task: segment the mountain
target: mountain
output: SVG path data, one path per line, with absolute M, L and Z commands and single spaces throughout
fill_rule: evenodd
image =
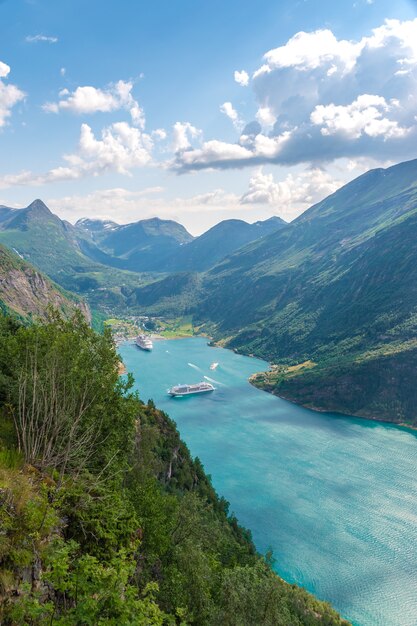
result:
M 235 219 L 222 221 L 195 239 L 179 224 L 173 221 L 154 218 L 125 225 L 118 225 L 110 221 L 91 220 L 85 217 L 75 224 L 80 236 L 79 241 L 82 251 L 93 260 L 114 267 L 141 272 L 152 271 L 166 273 L 188 271 L 202 271 L 208 269 L 234 251 L 248 243 L 286 226 L 286 222 L 276 217 L 250 224 L 242 220 Z
M 203 275 L 193 292 L 186 297 L 194 306 L 186 312 L 192 312 L 197 323 L 204 322 L 208 331 L 230 348 L 258 355 L 281 366 L 279 370 L 259 383 L 288 398 L 322 410 L 330 410 L 394 421 L 417 422 L 417 403 L 409 402 L 415 395 L 413 379 L 417 376 L 415 350 L 417 343 L 417 159 L 385 169 L 373 170 L 356 179 L 307 211 L 287 227 L 254 242 L 231 255 Z M 409 359 L 410 377 L 402 374 Z M 151 299 L 152 285 L 147 285 L 147 302 Z M 175 297 L 171 292 L 169 304 L 173 308 Z M 136 293 L 137 302 L 141 301 L 141 288 Z M 153 288 L 160 291 L 165 280 Z M 401 385 L 395 383 L 402 377 Z
M 267 220 L 249 224 L 242 220 L 232 219 L 222 221 L 186 245 L 180 248 L 168 258 L 165 268 L 171 271 L 200 271 L 207 270 L 233 252 L 252 241 L 256 240 L 285 227 L 287 223 L 279 217 L 273 217 Z
M 3 209 L 0 213 L 0 242 L 15 250 L 27 260 L 43 270 L 50 276 L 68 288 L 75 287 L 72 275 L 76 276 L 79 271 L 83 273 L 88 269 L 92 270 L 94 266 L 82 253 L 78 245 L 75 231 L 72 225 L 53 214 L 41 200 L 37 199 L 24 209 Z
M 4 313 L 11 313 L 23 320 L 34 319 L 46 319 L 48 306 L 54 307 L 67 316 L 77 308 L 81 309 L 87 319 L 90 319 L 90 313 L 87 306 L 79 298 L 63 290 L 26 262 L 0 244 L 0 310 Z
M 80 242 L 83 252 L 91 258 L 115 267 L 141 272 L 146 271 L 158 270 L 165 267 L 165 260 L 178 248 L 194 239 L 183 226 L 172 220 L 162 220 L 158 218 L 152 218 L 125 225 L 118 225 L 113 222 L 83 219 L 76 222 L 76 228 L 81 235 Z
M 370 343 L 370 317 L 390 312 L 398 318 L 411 314 L 414 304 L 414 291 L 409 292 L 408 278 L 403 265 L 410 260 L 412 264 L 417 251 L 413 239 L 417 206 L 417 160 L 386 169 L 373 170 L 353 181 L 304 213 L 287 228 L 252 244 L 209 271 L 206 279 L 207 295 L 201 307 L 222 331 L 236 336 L 232 345 L 249 344 L 267 357 L 300 358 L 319 352 L 327 344 L 327 351 L 339 352 L 338 344 L 353 334 L 366 334 L 365 345 Z M 218 290 L 224 295 L 221 310 L 217 305 Z M 394 300 L 389 294 L 401 294 L 403 301 Z M 343 352 L 358 348 L 357 341 L 355 346 L 345 346 Z M 404 235 L 409 243 L 406 255 Z
M 92 307 L 104 310 L 124 307 L 125 302 L 124 289 L 131 289 L 141 284 L 144 280 L 137 274 L 132 274 L 114 269 L 92 259 L 85 255 L 80 244 L 79 231 L 74 226 L 55 215 L 39 198 L 23 209 L 13 209 L 6 207 L 0 207 L 0 242 L 34 265 L 64 288 L 87 297 Z

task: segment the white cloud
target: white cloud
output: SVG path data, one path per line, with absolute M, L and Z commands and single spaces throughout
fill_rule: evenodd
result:
M 271 50 L 264 55 L 265 64 L 260 67 L 254 74 L 254 79 L 275 69 L 290 68 L 295 68 L 300 71 L 315 69 L 324 64 L 332 64 L 343 72 L 350 71 L 353 67 L 360 52 L 361 44 L 343 40 L 337 40 L 333 33 L 327 29 L 307 33 L 302 31 L 293 36 L 285 45 Z
M 14 106 L 25 98 L 25 93 L 15 85 L 5 83 L 4 80 L 8 78 L 10 71 L 10 67 L 5 63 L 0 61 L 0 128 L 5 126 Z
M 92 114 L 98 112 L 111 112 L 122 109 L 129 110 L 133 123 L 141 128 L 145 125 L 144 113 L 132 95 L 133 83 L 128 81 L 119 80 L 116 84 L 110 84 L 107 88 L 102 89 L 91 86 L 79 86 L 72 93 L 67 89 L 61 90 L 59 94 L 60 98 L 58 102 L 48 102 L 43 105 L 43 109 L 48 112 L 57 113 L 60 111 L 68 111 L 75 114 Z
M 220 111 L 226 115 L 228 117 L 234 122 L 238 121 L 238 115 L 237 111 L 233 108 L 233 106 L 231 102 L 224 102 L 220 107 Z
M 296 175 L 288 174 L 284 180 L 276 182 L 272 174 L 266 174 L 260 166 L 250 179 L 248 191 L 241 198 L 241 204 L 264 204 L 273 205 L 281 216 L 291 220 L 307 208 L 335 191 L 342 185 L 341 181 L 335 180 L 325 171 L 318 168 L 310 169 Z
M 66 74 L 66 69 L 65 67 L 61 67 L 60 70 L 60 74 L 61 76 L 65 76 Z
M 216 189 L 208 192 L 187 197 L 180 197 L 166 198 L 162 187 L 152 187 L 137 191 L 133 191 L 122 188 L 100 190 L 84 195 L 71 195 L 59 198 L 48 198 L 47 204 L 63 218 L 73 223 L 78 219 L 86 216 L 105 220 L 109 219 L 121 224 L 157 216 L 163 219 L 173 219 L 181 222 L 186 222 L 186 227 L 191 226 L 193 231 L 200 232 L 225 217 L 236 216 L 236 212 L 242 212 L 242 207 L 239 203 L 239 195 L 228 193 L 222 189 Z
M 181 122 L 176 122 L 173 126 L 173 130 L 172 151 L 175 153 L 180 153 L 186 150 L 191 147 L 191 139 L 195 139 L 201 135 L 201 131 L 192 125 L 188 122 L 183 123 Z
M 172 168 L 180 171 L 184 171 L 192 169 L 235 167 L 241 167 L 249 163 L 254 163 L 276 158 L 286 143 L 290 138 L 290 132 L 285 132 L 281 135 L 276 137 L 270 137 L 260 133 L 255 136 L 245 135 L 241 135 L 239 143 L 229 143 L 217 140 L 210 140 L 202 143 L 201 147 L 193 149 L 186 150 L 178 154 L 176 159 L 171 165 Z
M 3 62 L 0 61 L 0 78 L 7 78 L 10 72 L 10 66 L 9 66 Z
M 350 139 L 356 139 L 365 134 L 371 137 L 377 137 L 382 136 L 384 140 L 403 137 L 409 130 L 400 126 L 397 122 L 383 117 L 384 113 L 388 112 L 395 108 L 396 104 L 388 104 L 382 96 L 363 94 L 350 104 L 345 106 L 332 104 L 316 106 L 310 117 L 313 124 L 320 126 L 322 135 L 332 135 L 340 132 Z
M 54 36 L 47 36 L 40 34 L 39 34 L 31 36 L 27 36 L 25 39 L 26 42 L 31 43 L 35 43 L 44 42 L 48 43 L 53 44 L 58 42 L 58 37 Z
M 59 198 L 48 199 L 47 204 L 62 217 L 72 222 L 85 216 L 125 223 L 157 216 L 164 219 L 174 219 L 182 223 L 193 232 L 199 233 L 221 220 L 239 216 L 251 220 L 267 218 L 274 214 L 291 220 L 314 203 L 336 190 L 342 184 L 320 169 L 307 170 L 294 175 L 287 175 L 282 181 L 275 181 L 272 174 L 266 174 L 260 167 L 251 176 L 247 192 L 241 196 L 228 192 L 221 188 L 217 188 L 187 197 L 167 197 L 163 187 L 154 187 L 136 191 L 118 188 L 100 190 L 84 195 L 71 195 Z
M 248 86 L 249 82 L 249 75 L 245 70 L 237 71 L 237 69 L 234 73 L 234 78 L 235 82 L 242 86 Z
M 205 142 L 199 148 L 188 151 L 173 164 L 178 170 L 210 168 L 230 168 L 275 163 L 286 165 L 305 163 L 316 165 L 342 158 L 376 158 L 380 160 L 401 160 L 414 157 L 417 143 L 417 19 L 405 21 L 390 19 L 357 40 L 338 39 L 330 29 L 297 33 L 282 45 L 267 52 L 264 56 L 262 65 L 253 74 L 251 82 L 257 104 L 256 120 L 249 122 L 236 144 L 227 144 L 218 137 Z M 222 110 L 231 117 L 236 115 L 231 103 L 225 103 Z
M 130 175 L 132 169 L 143 166 L 150 165 L 152 161 L 151 153 L 153 146 L 152 138 L 126 122 L 117 122 L 102 130 L 100 139 L 95 136 L 90 126 L 86 124 L 82 124 L 77 152 L 63 157 L 66 164 L 53 168 L 44 174 L 35 174 L 31 172 L 24 172 L 3 176 L 0 180 L 0 187 L 4 188 L 16 185 L 42 185 L 53 182 L 78 179 L 88 176 L 95 176 L 109 172 L 115 172 L 125 175 Z
M 313 110 L 320 107 L 346 107 L 358 100 L 362 107 L 360 98 L 366 94 L 378 94 L 390 107 L 395 97 L 399 102 L 399 107 L 391 107 L 389 120 L 397 124 L 374 123 L 375 133 L 364 133 L 370 138 L 384 139 L 379 129 L 385 128 L 389 131 L 385 139 L 393 139 L 405 134 L 397 129 L 412 126 L 412 115 L 417 107 L 417 19 L 407 21 L 389 20 L 357 41 L 338 40 L 329 29 L 320 30 L 309 33 L 299 32 L 284 45 L 267 52 L 264 57 L 265 63 L 254 74 L 253 84 L 260 110 L 267 106 L 277 120 L 275 133 L 298 126 L 308 142 Z M 363 141 L 362 150 L 378 151 L 378 142 L 367 141 L 366 147 Z M 322 143 L 318 142 L 318 150 L 322 151 Z M 385 105 L 379 103 L 379 111 Z M 340 143 L 339 150 L 344 148 Z M 329 138 L 328 145 L 333 141 Z
M 250 158 L 252 154 L 250 150 L 238 144 L 232 144 L 216 140 L 212 140 L 203 143 L 201 147 L 180 153 L 174 165 L 177 169 L 197 169 L 203 167 L 215 167 L 224 162 L 239 162 Z
M 259 108 L 256 114 L 256 118 L 259 123 L 263 126 L 273 126 L 276 120 L 276 118 L 273 112 L 269 106 Z
M 158 128 L 158 129 L 153 130 L 151 134 L 153 138 L 159 141 L 162 141 L 166 139 L 167 138 L 167 134 L 166 130 L 162 128 Z
M 226 115 L 233 123 L 234 127 L 239 131 L 243 130 L 244 122 L 240 118 L 238 112 L 234 108 L 231 102 L 224 102 L 220 107 L 220 111 Z

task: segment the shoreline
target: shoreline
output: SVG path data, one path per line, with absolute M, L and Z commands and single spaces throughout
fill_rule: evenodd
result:
M 403 430 L 410 430 L 417 433 L 417 427 L 403 422 L 397 422 L 379 417 L 366 415 L 350 414 L 344 413 L 335 409 L 325 409 L 313 406 L 306 405 L 293 399 L 288 398 L 273 391 L 259 387 L 253 382 L 253 378 L 258 375 L 265 372 L 257 372 L 249 377 L 248 382 L 254 387 L 259 390 L 272 395 L 300 407 L 322 414 L 335 414 L 341 417 L 372 421 L 392 426 L 393 427 L 397 427 Z
M 326 414 L 335 414 L 342 417 L 356 419 L 367 420 L 397 427 L 403 430 L 409 430 L 417 433 L 417 427 L 403 422 L 397 422 L 379 417 L 375 416 L 350 414 L 344 413 L 335 409 L 331 410 L 307 405 L 274 392 L 267 389 L 263 389 L 254 384 L 253 380 L 257 375 L 266 373 L 265 372 L 256 372 L 249 377 L 248 381 L 252 386 L 261 391 L 265 392 L 282 399 L 295 405 L 319 413 Z M 178 335 L 170 337 L 166 337 L 156 334 L 150 334 L 151 338 L 156 341 L 160 341 L 164 340 L 169 341 L 181 339 L 191 339 L 199 337 L 209 339 L 208 343 L 209 347 L 216 347 L 231 351 L 237 354 L 241 354 L 250 358 L 262 359 L 253 353 L 247 354 L 221 345 L 221 341 L 214 341 L 210 336 L 202 334 L 192 335 Z M 121 343 L 128 343 L 132 341 L 132 337 Z M 271 362 L 268 367 L 272 368 L 273 364 Z

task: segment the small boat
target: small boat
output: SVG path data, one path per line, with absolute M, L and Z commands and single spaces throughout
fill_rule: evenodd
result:
M 137 336 L 135 340 L 135 344 L 140 348 L 143 350 L 147 351 L 151 351 L 153 348 L 153 344 L 151 340 L 148 336 L 147 336 L 143 334 Z
M 219 363 L 216 362 L 212 362 L 214 363 L 211 363 L 210 368 L 210 370 L 214 370 L 218 367 Z
M 167 390 L 168 394 L 173 397 L 178 397 L 197 394 L 202 393 L 210 392 L 216 390 L 212 384 L 205 382 L 201 382 L 196 384 L 180 384 L 173 387 Z

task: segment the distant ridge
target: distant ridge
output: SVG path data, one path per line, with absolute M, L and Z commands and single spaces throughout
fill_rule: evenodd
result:
M 225 220 L 217 224 L 185 246 L 175 252 L 168 260 L 168 267 L 173 271 L 205 271 L 227 256 L 241 247 L 266 235 L 286 227 L 287 223 L 276 216 L 264 221 L 260 221 L 250 224 L 242 220 L 234 219 Z
M 192 313 L 198 325 L 206 324 L 209 332 L 230 348 L 259 356 L 279 364 L 281 369 L 259 383 L 274 392 L 313 408 L 393 421 L 417 423 L 417 345 L 417 159 L 384 169 L 371 170 L 349 183 L 309 209 L 286 227 L 246 245 L 210 268 L 184 297 L 184 286 L 178 285 L 178 305 L 186 313 Z M 166 305 L 171 312 L 175 307 L 175 293 L 169 288 L 169 300 L 154 299 L 152 292 L 164 294 L 164 280 L 136 291 L 137 306 L 146 297 L 148 314 L 153 308 L 162 314 Z

